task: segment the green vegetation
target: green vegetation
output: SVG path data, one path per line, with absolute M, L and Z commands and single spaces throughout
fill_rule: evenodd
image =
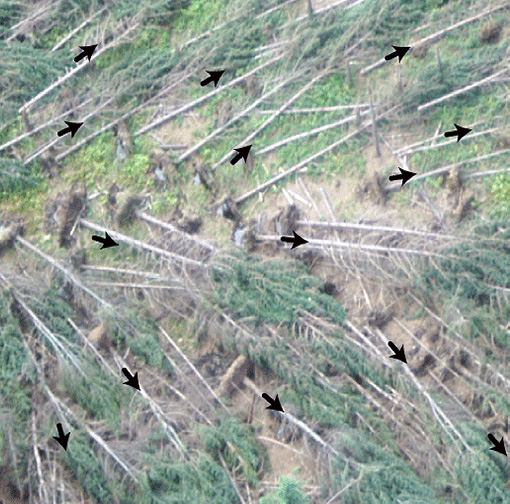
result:
M 249 484 L 254 487 L 258 485 L 258 478 L 259 472 L 269 469 L 267 456 L 264 449 L 256 438 L 254 428 L 244 424 L 232 417 L 227 417 L 221 421 L 219 425 L 214 427 L 205 426 L 201 429 L 202 439 L 205 447 L 217 461 L 220 457 L 224 457 L 226 463 L 232 471 L 239 467 L 241 472 Z
M 506 221 L 510 221 L 510 175 L 505 173 L 496 175 L 491 187 L 491 206 L 489 210 L 492 217 L 496 219 L 503 219 Z
M 34 370 L 28 366 L 28 359 L 18 321 L 13 317 L 11 305 L 12 299 L 8 290 L 0 290 L 0 387 L 2 391 L 2 402 L 0 406 L 0 418 L 4 427 L 3 435 L 9 434 L 14 441 L 19 458 L 19 472 L 25 476 L 28 466 L 28 455 L 30 444 L 28 433 L 32 405 L 30 388 L 36 381 Z M 2 457 L 1 450 L 2 444 L 2 438 L 0 434 L 0 462 Z M 20 376 L 25 376 L 21 381 Z
M 309 504 L 310 501 L 304 493 L 300 489 L 300 483 L 292 476 L 282 476 L 280 480 L 280 486 L 278 490 L 272 494 L 264 496 L 260 501 L 260 504 Z
M 400 457 L 385 450 L 378 443 L 373 443 L 357 431 L 349 429 L 342 432 L 342 449 L 344 456 L 336 459 L 335 464 L 335 471 L 333 476 L 336 491 L 344 490 L 342 494 L 342 501 L 346 504 L 355 504 L 361 502 L 369 504 L 390 504 L 396 502 L 431 504 L 441 502 L 434 499 L 434 491 L 420 480 L 411 468 Z
M 171 375 L 173 371 L 172 366 L 162 350 L 158 334 L 158 329 L 155 320 L 146 316 L 142 318 L 137 311 L 128 309 L 123 313 L 110 314 L 116 327 L 114 336 L 122 347 L 127 346 L 140 357 L 149 365 L 153 366 Z
M 191 502 L 199 504 L 235 504 L 239 501 L 236 492 L 228 476 L 219 464 L 206 454 L 200 454 L 190 462 L 173 463 L 168 460 L 168 454 L 163 452 L 157 452 L 151 454 L 147 453 L 145 458 L 147 466 L 144 477 L 146 490 L 131 496 L 126 502 L 130 503 L 153 504 L 165 502 L 171 504 L 186 504 Z
M 0 145 L 9 144 L 0 154 L 0 220 L 8 224 L 21 216 L 26 222 L 28 239 L 74 275 L 66 277 L 20 241 L 6 254 L 5 275 L 54 338 L 24 320 L 8 291 L 0 291 L 0 384 L 2 388 L 0 454 L 34 493 L 39 484 L 34 449 L 39 449 L 44 471 L 62 475 L 68 488 L 104 504 L 238 504 L 242 493 L 258 504 L 375 503 L 437 504 L 508 503 L 505 459 L 489 451 L 485 429 L 510 413 L 510 401 L 503 391 L 509 340 L 510 177 L 505 173 L 475 184 L 469 172 L 506 168 L 508 155 L 475 162 L 466 162 L 508 148 L 506 81 L 475 88 L 420 112 L 416 108 L 503 69 L 510 46 L 507 36 L 480 36 L 492 26 L 508 24 L 508 9 L 446 32 L 425 48 L 416 45 L 400 65 L 396 60 L 361 74 L 390 50 L 390 44 L 408 45 L 488 9 L 486 0 L 473 0 L 464 11 L 454 0 L 372 0 L 306 15 L 306 2 L 240 0 L 113 1 L 63 0 L 40 12 L 35 2 L 0 1 L 0 89 Z M 358 271 L 325 257 L 316 262 L 316 250 L 295 254 L 304 261 L 274 258 L 279 248 L 251 242 L 261 255 L 221 249 L 231 235 L 233 223 L 216 216 L 211 203 L 228 193 L 236 197 L 357 130 L 356 106 L 373 98 L 378 113 L 394 110 L 376 123 L 384 158 L 374 158 L 371 127 L 306 166 L 312 199 L 320 189 L 340 182 L 343 195 L 368 171 L 386 178 L 401 158 L 390 152 L 448 130 L 457 122 L 479 131 L 493 128 L 498 131 L 442 146 L 429 145 L 412 153 L 409 165 L 423 173 L 445 165 L 458 164 L 465 195 L 475 189 L 476 209 L 461 224 L 453 223 L 443 201 L 445 177 L 430 178 L 392 194 L 385 207 L 367 200 L 360 204 L 330 194 L 333 209 L 341 219 L 417 227 L 438 233 L 463 234 L 464 238 L 438 251 L 442 256 L 394 260 L 391 254 L 370 257 Z M 43 225 L 46 199 L 67 190 L 74 182 L 85 182 L 90 195 L 86 219 L 117 229 L 107 191 L 116 182 L 124 191 L 146 194 L 148 211 L 180 226 L 196 214 L 204 221 L 196 236 L 220 244 L 203 267 L 175 265 L 122 243 L 116 250 L 100 252 L 91 246 L 90 230 L 75 226 L 76 247 L 59 250 Z M 481 362 L 465 373 L 467 392 L 448 376 L 444 350 L 439 344 L 433 373 L 418 374 L 424 351 L 408 352 L 414 382 L 399 363 L 385 359 L 385 339 L 401 343 L 396 321 L 375 324 L 381 301 L 389 315 L 414 324 L 445 321 L 439 332 L 449 350 L 458 350 L 460 334 Z M 250 360 L 248 378 L 271 387 L 301 426 L 265 411 L 259 397 L 245 410 L 251 390 L 240 389 L 222 400 L 233 414 L 227 416 L 212 393 L 225 377 L 232 356 L 242 354 Z M 213 166 L 268 120 L 269 116 L 321 73 L 325 74 L 288 107 L 294 109 L 349 106 L 341 110 L 281 113 L 248 143 L 253 143 L 253 163 Z M 255 233 L 266 234 L 272 214 L 284 199 L 273 195 L 295 176 L 268 189 L 263 203 L 253 201 L 238 210 Z M 206 69 L 226 68 L 217 94 L 142 136 L 136 131 L 213 90 L 198 85 Z M 65 420 L 73 428 L 68 452 L 54 458 L 43 444 L 52 442 L 58 402 L 48 401 L 48 389 L 73 413 Z M 137 219 L 121 228 L 128 236 L 187 255 L 188 246 Z M 285 80 L 284 86 L 175 167 L 181 152 L 215 131 Z M 279 443 L 287 443 L 298 461 L 292 476 L 282 476 L 277 491 L 264 490 L 283 470 L 271 461 Z M 102 53 L 66 80 L 78 44 L 98 39 Z M 116 138 L 106 125 L 124 116 L 133 146 L 125 159 L 117 158 Z M 92 354 L 70 320 L 85 334 L 103 321 L 109 346 L 98 350 L 105 361 Z M 55 131 L 64 118 L 87 121 L 76 138 L 56 138 Z M 123 365 L 140 374 L 143 394 L 121 385 Z M 342 120 L 346 123 L 294 140 L 266 154 L 259 153 L 271 145 Z M 200 379 L 178 351 L 159 335 L 160 322 L 200 373 Z M 226 87 L 232 80 L 280 55 L 246 82 Z M 45 425 L 33 448 L 31 416 L 40 430 L 39 406 L 44 403 Z M 327 219 L 326 212 L 303 203 L 302 219 Z M 20 107 L 58 81 L 54 87 L 21 116 Z M 158 181 L 153 172 L 157 148 L 166 152 Z M 68 156 L 61 156 L 68 148 L 97 131 L 98 135 Z M 427 217 L 435 206 L 445 222 L 437 230 Z M 339 294 L 331 295 L 316 274 L 337 284 Z M 383 246 L 405 245 L 406 237 L 379 240 Z M 99 304 L 72 279 L 79 281 L 105 300 Z M 416 189 L 424 189 L 432 201 L 422 208 Z M 203 170 L 208 185 L 194 184 L 195 169 Z M 75 253 L 87 252 L 84 268 L 75 265 Z M 42 148 L 48 157 L 25 162 Z M 129 476 L 118 460 L 133 468 Z M 184 280 L 174 291 L 175 275 Z M 371 117 L 363 107 L 362 123 Z M 474 416 L 465 424 L 465 409 Z M 316 467 L 303 467 L 314 458 Z
M 29 166 L 25 165 L 17 160 L 11 159 L 4 159 L 0 158 L 0 202 L 6 199 L 23 194 L 27 191 L 31 191 L 44 184 L 45 178 L 36 165 Z
M 111 483 L 106 476 L 103 465 L 94 450 L 92 442 L 85 432 L 81 430 L 74 429 L 69 442 L 69 448 L 65 453 L 66 460 L 70 468 L 81 483 L 84 489 L 94 498 L 99 502 L 106 504 L 114 504 Z
M 93 418 L 106 420 L 117 436 L 118 436 L 121 419 L 121 403 L 124 408 L 128 407 L 127 393 L 125 388 L 121 388 L 117 381 L 116 383 L 110 375 L 106 375 L 96 363 L 90 359 L 83 359 L 84 368 L 88 374 L 85 378 L 77 374 L 75 369 L 69 368 L 65 369 L 62 378 L 62 382 L 63 390 Z
M 257 322 L 285 323 L 291 325 L 308 312 L 320 316 L 326 317 L 340 324 L 345 316 L 342 308 L 332 296 L 319 291 L 321 283 L 316 277 L 309 275 L 305 266 L 297 262 L 288 264 L 275 260 L 264 260 L 258 257 L 245 255 L 234 251 L 231 256 L 226 256 L 218 261 L 212 272 L 212 278 L 218 288 L 212 298 L 221 306 L 230 308 L 236 318 L 252 318 Z

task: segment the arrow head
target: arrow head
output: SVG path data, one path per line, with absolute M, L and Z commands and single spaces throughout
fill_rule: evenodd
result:
M 249 146 L 246 146 L 234 149 L 236 151 L 237 151 L 240 156 L 244 159 L 244 160 L 246 164 L 247 158 L 251 149 L 252 145 L 247 145 Z
M 140 388 L 138 376 L 138 372 L 135 373 L 133 377 L 130 373 L 126 368 L 122 368 L 122 371 L 128 379 L 128 381 L 123 383 L 124 384 L 132 387 L 138 390 L 140 390 Z
M 266 409 L 277 411 L 284 412 L 283 408 L 281 405 L 278 394 L 276 396 L 274 400 L 267 394 L 263 392 L 262 396 L 266 401 L 270 403 L 270 404 Z
M 83 51 L 84 56 L 88 58 L 89 62 L 90 62 L 92 56 L 98 44 L 92 44 L 94 45 L 84 46 L 79 46 Z
M 105 231 L 105 238 L 103 242 L 103 244 L 100 250 L 111 247 L 118 246 L 119 244 L 112 239 L 109 234 Z
M 403 363 L 407 364 L 406 356 L 405 355 L 404 345 L 402 345 L 400 349 L 392 342 L 390 341 L 389 340 L 388 345 L 392 350 L 395 353 L 389 357 L 391 358 L 402 361 Z
M 299 246 L 304 244 L 309 243 L 308 241 L 303 238 L 294 231 L 293 232 L 294 238 L 292 248 L 291 246 L 291 250 L 298 247 Z
M 507 457 L 503 436 L 500 441 L 497 441 L 495 437 L 491 434 L 487 434 L 489 439 L 494 445 L 490 450 L 492 450 L 502 454 Z
M 410 47 L 406 47 L 396 46 L 392 45 L 392 46 L 395 50 L 399 59 L 399 63 L 400 63 L 405 55 L 410 49 Z
M 71 133 L 71 138 L 73 138 L 75 134 L 83 124 L 84 123 L 80 123 L 68 121 L 64 121 L 68 127 Z
M 401 186 L 402 186 L 407 182 L 414 176 L 416 175 L 416 173 L 408 171 L 399 167 L 399 169 L 401 173 L 402 178 L 402 182 Z
M 206 70 L 206 71 L 210 76 L 213 80 L 215 88 L 216 87 L 221 77 L 225 71 L 226 70 L 210 71 Z
M 53 436 L 53 440 L 54 438 L 63 448 L 63 449 L 67 451 L 68 442 L 70 434 L 70 432 L 66 434 L 64 434 L 61 422 L 57 424 L 57 429 L 59 433 L 59 436 Z
M 466 135 L 470 132 L 472 131 L 472 129 L 466 128 L 454 123 L 454 125 L 457 131 L 458 136 L 457 141 L 458 142 Z

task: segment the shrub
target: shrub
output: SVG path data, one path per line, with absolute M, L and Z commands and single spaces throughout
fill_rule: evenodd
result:
M 308 504 L 310 501 L 308 497 L 300 489 L 300 483 L 292 476 L 282 476 L 280 480 L 280 487 L 275 493 L 262 497 L 259 504 Z

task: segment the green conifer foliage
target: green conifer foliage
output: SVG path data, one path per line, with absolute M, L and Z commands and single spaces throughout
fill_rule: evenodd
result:
M 113 498 L 111 488 L 103 467 L 100 461 L 94 452 L 92 443 L 85 432 L 74 429 L 70 438 L 68 449 L 64 455 L 69 466 L 79 480 L 84 489 L 95 499 L 103 504 L 113 504 Z
M 28 359 L 23 341 L 23 337 L 19 329 L 19 325 L 12 315 L 9 307 L 12 301 L 9 291 L 0 291 L 0 387 L 2 399 L 0 403 L 0 414 L 3 419 L 3 424 L 0 428 L 0 445 L 2 434 L 6 428 L 12 429 L 12 437 L 15 441 L 19 456 L 19 469 L 23 474 L 26 470 L 26 459 L 28 447 L 28 428 L 31 410 L 30 387 L 35 378 L 32 372 L 27 369 Z M 22 382 L 20 378 L 22 372 L 26 372 L 26 379 Z
M 39 186 L 45 179 L 38 168 L 36 164 L 28 166 L 15 159 L 0 157 L 0 202 L 5 198 L 10 197 L 15 194 L 23 194 Z
M 219 259 L 212 269 L 212 280 L 217 286 L 212 298 L 222 307 L 230 309 L 236 318 L 252 317 L 258 322 L 283 323 L 291 325 L 307 312 L 327 318 L 338 323 L 343 322 L 345 315 L 343 309 L 332 296 L 319 291 L 321 281 L 308 273 L 306 266 L 297 262 L 284 262 L 277 260 L 265 260 L 259 257 L 234 252 L 229 256 L 225 256 Z
M 292 476 L 287 476 L 283 475 L 280 480 L 280 485 L 278 490 L 270 495 L 267 495 L 261 498 L 260 504 L 309 504 L 310 500 L 300 489 L 300 483 Z
M 138 493 L 131 496 L 128 503 L 147 504 L 187 504 L 191 503 L 204 504 L 235 504 L 239 501 L 237 494 L 228 476 L 219 464 L 214 461 L 208 454 L 193 454 L 193 460 L 188 462 L 171 462 L 168 453 L 159 452 L 147 456 L 147 467 L 144 477 L 144 484 Z
M 469 323 L 467 329 L 472 337 L 489 336 L 501 347 L 510 348 L 510 340 L 505 328 L 510 314 L 510 306 L 506 289 L 510 289 L 510 230 L 506 224 L 498 223 L 478 225 L 472 234 L 479 236 L 477 240 L 465 241 L 444 249 L 442 253 L 449 257 L 424 261 L 421 274 L 415 280 L 423 295 L 439 301 L 447 312 L 447 307 L 454 303 Z
M 432 489 L 424 484 L 408 464 L 396 454 L 390 452 L 361 434 L 358 430 L 345 429 L 342 434 L 339 448 L 342 452 L 343 457 L 335 459 L 333 479 L 336 489 L 333 489 L 333 494 L 342 489 L 341 502 L 345 504 L 393 504 L 397 502 L 409 504 L 415 503 L 426 504 L 434 504 L 439 502 L 434 499 L 434 493 Z
M 253 427 L 242 423 L 233 417 L 227 417 L 222 420 L 218 426 L 204 426 L 201 430 L 202 438 L 205 448 L 217 459 L 222 455 L 228 466 L 233 470 L 239 468 L 246 479 L 251 486 L 256 486 L 258 483 L 258 474 L 263 468 L 269 464 L 267 456 L 264 448 L 257 439 Z

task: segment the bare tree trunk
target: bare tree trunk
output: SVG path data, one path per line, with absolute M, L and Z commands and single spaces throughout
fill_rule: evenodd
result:
M 43 147 L 28 157 L 24 162 L 25 165 L 29 164 L 29 163 L 37 158 L 46 151 L 55 145 L 60 141 L 60 137 L 58 137 L 48 143 Z M 108 105 L 108 104 L 114 100 L 114 97 L 112 97 L 101 104 L 89 114 L 82 118 L 82 122 L 86 121 L 91 117 L 95 115 L 102 109 Z M 57 155 L 57 160 L 59 159 Z
M 304 160 L 298 163 L 284 172 L 277 175 L 266 182 L 251 190 L 235 200 L 235 203 L 239 205 L 243 203 L 247 200 L 283 179 L 305 167 L 309 163 L 319 157 L 334 149 L 338 146 L 347 141 L 361 132 L 369 126 L 372 122 L 368 122 L 364 124 L 357 130 L 336 141 L 320 151 L 313 154 Z M 387 116 L 398 107 L 394 107 L 387 111 L 380 116 L 380 118 Z
M 270 145 L 256 152 L 257 155 L 265 154 L 291 142 L 314 135 L 326 130 L 330 129 L 335 128 L 341 125 L 346 124 L 354 120 L 354 116 L 349 116 L 341 120 L 328 124 L 313 129 L 309 131 L 297 134 Z M 369 111 L 365 111 L 359 115 L 360 125 L 361 123 L 361 116 L 366 115 Z
M 183 80 L 187 79 L 189 75 L 180 77 L 182 78 L 171 84 L 151 98 L 125 113 L 121 117 L 114 120 L 97 130 L 79 142 L 73 144 L 70 148 L 56 156 L 56 160 L 59 161 L 68 155 L 82 147 L 98 135 L 114 126 L 115 125 L 133 115 L 141 109 L 147 106 L 152 101 L 183 82 Z
M 316 153 L 295 165 L 284 172 L 277 175 L 254 189 L 249 191 L 235 200 L 235 203 L 239 205 L 243 203 L 247 200 L 283 179 L 303 168 L 310 162 L 328 152 L 356 135 L 371 124 L 367 123 L 361 128 L 337 141 L 317 153 Z
M 457 239 L 457 237 L 452 235 L 447 235 L 424 231 L 401 228 L 395 227 L 376 225 L 361 224 L 335 221 L 336 222 L 298 220 L 295 225 L 302 226 L 308 226 L 312 228 L 327 229 L 343 229 L 362 230 L 371 232 L 394 233 L 412 235 L 437 239 Z
M 436 59 L 438 67 L 438 70 L 442 77 L 443 71 L 442 62 L 441 60 L 439 48 L 440 47 L 436 46 L 435 55 L 436 53 Z
M 66 111 L 60 115 L 56 117 L 52 117 L 52 119 L 38 126 L 30 131 L 24 133 L 0 146 L 0 151 L 5 149 L 20 142 L 24 139 L 38 132 L 52 124 L 58 122 L 62 118 L 67 115 L 80 109 L 91 102 L 93 98 L 89 98 L 84 101 L 74 108 Z M 21 112 L 24 113 L 25 109 Z
M 487 159 L 503 154 L 510 152 L 510 149 L 507 149 L 470 159 L 447 165 L 428 172 L 417 175 L 413 177 L 413 181 L 419 180 L 431 176 L 436 176 L 443 175 L 447 173 L 455 166 L 459 166 L 465 164 L 472 163 Z M 389 186 L 385 186 L 384 190 L 389 192 L 390 191 L 398 190 L 400 188 L 397 186 Z M 501 170 L 505 171 L 506 169 Z
M 276 111 L 259 127 L 253 132 L 240 142 L 238 145 L 244 145 L 251 141 L 256 135 L 262 131 L 274 120 L 287 108 L 296 100 L 309 89 L 314 85 L 316 81 L 320 79 L 324 76 L 326 72 L 323 72 L 312 79 L 302 88 L 287 101 Z M 231 151 L 230 151 L 222 157 L 218 162 L 213 165 L 212 170 L 214 170 L 228 159 L 231 155 Z
M 283 53 L 269 60 L 239 77 L 200 97 L 182 106 L 166 115 L 139 129 L 134 136 L 139 136 L 167 122 L 171 119 L 193 108 L 201 103 L 206 101 L 210 98 L 219 93 L 223 93 L 225 89 L 241 82 L 251 75 L 254 74 L 263 68 L 274 63 L 283 57 Z
M 286 419 L 298 427 L 302 431 L 311 438 L 324 448 L 327 449 L 336 455 L 340 455 L 339 452 L 317 434 L 307 425 L 289 412 L 285 412 Z M 247 376 L 243 380 L 244 385 L 251 389 L 259 396 L 261 396 L 261 392 L 255 384 Z
M 79 224 L 89 229 L 99 232 L 108 231 L 112 238 L 122 241 L 133 247 L 149 251 L 166 258 L 173 262 L 178 261 L 184 264 L 190 264 L 202 267 L 203 263 L 178 254 L 173 253 L 155 246 L 153 246 L 142 241 L 131 238 L 121 233 L 103 227 L 83 219 L 81 219 Z M 17 237 L 20 241 L 21 238 Z
M 419 106 L 417 108 L 418 111 L 424 110 L 435 105 L 443 102 L 461 94 L 462 94 L 475 88 L 491 82 L 493 80 L 498 76 L 510 70 L 506 67 L 501 70 L 483 79 L 441 97 Z
M 91 16 L 82 22 L 79 26 L 75 28 L 66 36 L 57 43 L 51 50 L 52 52 L 56 50 L 66 43 L 69 39 L 70 39 L 79 31 L 84 27 L 94 18 L 102 13 L 106 10 L 106 7 L 103 7 L 102 9 L 96 12 Z
M 496 11 L 510 7 L 510 6 L 507 2 L 493 8 L 461 21 L 421 39 L 415 42 L 412 47 L 416 48 L 424 44 L 428 44 L 441 38 L 451 31 L 464 25 L 478 20 Z M 387 61 L 383 57 L 380 60 L 362 69 L 359 75 L 364 75 L 381 66 Z
M 308 242 L 308 246 L 314 246 L 317 248 L 329 247 L 338 248 L 351 248 L 368 253 L 381 253 L 386 254 L 390 252 L 429 257 L 439 257 L 445 259 L 449 258 L 447 255 L 426 251 L 422 249 L 416 249 L 396 247 L 387 247 L 379 245 L 330 240 L 307 238 Z M 256 235 L 256 240 L 269 241 L 281 241 L 279 235 Z
M 213 138 L 226 129 L 231 125 L 256 107 L 258 104 L 266 99 L 288 83 L 292 79 L 288 78 L 275 86 L 269 91 L 253 102 L 252 104 L 228 121 L 223 125 L 212 132 L 196 144 L 188 149 L 182 154 L 179 156 L 178 161 L 181 162 L 186 159 L 191 155 L 202 147 Z
M 372 126 L 372 131 L 375 144 L 376 151 L 376 155 L 377 157 L 381 157 L 378 135 L 376 120 L 376 113 L 372 95 L 372 91 L 371 89 L 369 90 L 370 100 L 371 115 L 372 121 L 371 120 Z
M 306 113 L 329 112 L 349 109 L 354 110 L 364 108 L 369 108 L 371 105 L 362 103 L 360 104 L 346 105 L 323 107 L 299 108 L 298 109 L 294 108 L 283 111 L 281 114 L 297 114 Z M 276 110 L 267 109 L 263 110 L 257 111 L 257 114 L 266 115 L 273 114 Z
M 50 92 L 68 80 L 68 79 L 81 70 L 88 66 L 88 60 L 86 60 L 81 64 L 80 64 L 67 73 L 22 106 L 19 110 L 20 113 L 23 109 L 27 109 L 33 105 Z M 118 41 L 123 38 L 137 27 L 139 23 L 135 23 L 135 24 L 126 29 L 122 34 L 113 41 L 102 48 L 96 51 L 95 58 L 111 47 L 115 46 Z

